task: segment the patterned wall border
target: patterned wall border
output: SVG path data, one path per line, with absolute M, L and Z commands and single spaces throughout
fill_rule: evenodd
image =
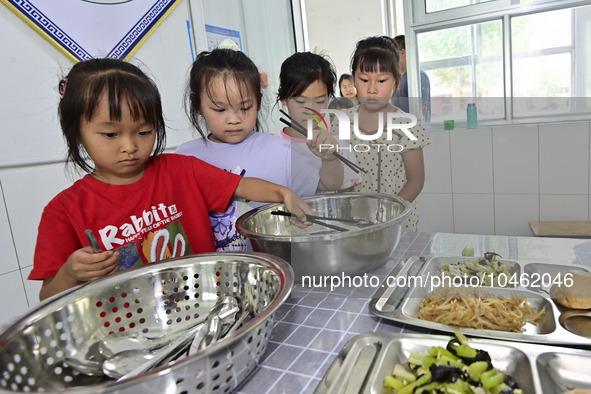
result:
M 60 50 L 73 61 L 80 61 L 94 57 L 63 30 L 42 13 L 30 0 L 0 0 L 17 15 Z M 159 25 L 182 0 L 160 0 L 155 3 L 117 44 L 113 49 L 105 48 L 108 57 L 127 60 L 132 56 Z
M 139 48 L 147 38 L 146 33 L 150 34 L 172 10 L 180 0 L 162 0 L 155 3 L 152 7 L 115 47 L 109 54 L 108 57 L 123 59 L 127 58 Z

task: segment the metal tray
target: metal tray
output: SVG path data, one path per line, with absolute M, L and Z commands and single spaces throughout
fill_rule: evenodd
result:
M 383 283 L 374 296 L 369 306 L 370 311 L 381 318 L 415 326 L 452 333 L 459 328 L 439 323 L 418 319 L 419 306 L 424 297 L 432 291 L 429 282 L 434 276 L 439 276 L 442 264 L 453 264 L 473 257 L 435 256 L 413 256 L 395 268 Z M 539 309 L 545 305 L 547 309 L 542 321 L 536 325 L 526 324 L 523 332 L 519 333 L 484 329 L 460 328 L 464 332 L 468 335 L 482 337 L 545 344 L 556 344 L 591 347 L 591 311 L 579 310 L 571 310 L 558 306 L 550 299 L 548 286 L 541 286 L 540 282 L 532 284 L 532 282 L 526 287 L 521 286 L 508 288 L 492 287 L 482 287 L 480 288 L 497 295 L 507 297 L 514 295 L 526 297 L 529 304 Z M 564 265 L 541 263 L 524 263 L 512 260 L 498 259 L 508 267 L 510 272 L 522 277 L 537 278 L 533 273 L 542 274 L 547 273 L 552 279 L 559 273 L 574 270 L 590 271 L 588 267 L 580 265 Z M 422 278 L 422 283 L 416 278 Z
M 331 365 L 315 390 L 315 394 L 360 393 L 366 394 L 385 393 L 382 385 L 384 377 L 390 374 L 395 364 L 406 362 L 411 352 L 426 353 L 431 346 L 445 346 L 452 336 L 413 334 L 378 333 L 364 333 L 353 338 L 344 346 Z M 494 367 L 512 375 L 524 393 L 558 394 L 576 388 L 591 389 L 591 378 L 588 372 L 588 367 L 591 363 L 591 351 L 544 345 L 469 338 L 469 342 L 472 347 L 488 351 Z

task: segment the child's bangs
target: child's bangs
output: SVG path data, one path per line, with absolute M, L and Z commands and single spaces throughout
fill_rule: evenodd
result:
M 396 59 L 392 55 L 392 53 L 376 48 L 372 48 L 360 56 L 357 66 L 360 72 L 369 73 L 391 73 L 396 76 L 395 70 L 397 70 L 397 66 Z M 351 70 L 354 72 L 358 70 Z
M 300 69 L 298 74 L 292 76 L 291 91 L 287 92 L 287 98 L 292 98 L 301 96 L 306 89 L 316 81 L 322 81 L 320 78 L 320 74 L 319 70 L 308 67 L 301 70 Z
M 160 97 L 156 87 L 148 81 L 137 78 L 130 74 L 119 72 L 111 72 L 98 77 L 88 87 L 90 93 L 95 96 L 89 100 L 86 113 L 87 119 L 91 118 L 101 99 L 106 96 L 108 101 L 110 118 L 114 120 L 121 120 L 123 107 L 125 105 L 129 109 L 131 117 L 135 121 L 143 120 L 149 124 L 157 125 L 158 123 L 160 108 Z
M 110 97 L 109 97 L 111 117 L 116 116 L 120 118 L 123 103 L 128 107 L 133 120 L 138 121 L 142 119 L 149 124 L 157 125 L 160 111 L 160 97 L 156 87 L 149 81 L 137 78 L 130 78 L 128 75 L 118 74 L 109 87 Z
M 216 80 L 215 77 L 221 77 L 222 82 L 226 97 L 227 102 L 231 102 L 228 87 L 229 81 L 235 81 L 240 97 L 241 102 L 251 100 L 259 105 L 259 100 L 254 90 L 252 81 L 248 81 L 248 74 L 240 75 L 243 73 L 227 72 L 220 73 L 219 70 L 210 70 L 213 72 L 207 73 L 210 75 L 204 75 L 202 80 L 208 81 L 205 87 L 205 91 L 209 99 L 213 101 L 220 98 L 214 96 L 213 87 Z

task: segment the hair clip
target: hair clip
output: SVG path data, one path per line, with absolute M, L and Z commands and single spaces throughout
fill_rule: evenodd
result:
M 59 90 L 60 97 L 63 99 L 65 94 L 68 81 L 68 77 L 64 78 L 60 81 L 58 90 Z
M 234 41 L 230 39 L 225 39 L 216 47 L 219 49 L 230 49 L 236 51 L 240 51 L 240 49 L 237 43 Z

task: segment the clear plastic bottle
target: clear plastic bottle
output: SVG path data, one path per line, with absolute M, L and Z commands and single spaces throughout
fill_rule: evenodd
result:
M 467 128 L 469 129 L 473 129 L 478 127 L 477 110 L 475 103 L 469 103 L 467 107 Z

